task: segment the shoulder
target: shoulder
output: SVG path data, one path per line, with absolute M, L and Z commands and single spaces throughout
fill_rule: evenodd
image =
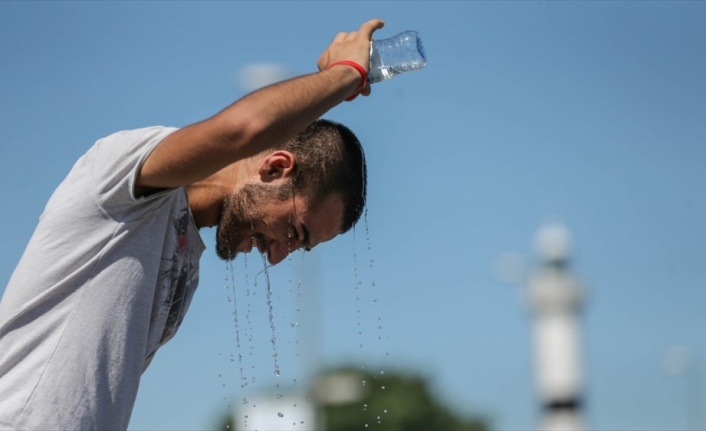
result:
M 125 148 L 131 148 L 143 146 L 148 146 L 152 144 L 155 146 L 170 134 L 178 130 L 178 128 L 165 126 L 156 125 L 147 127 L 118 131 L 100 139 L 95 144 L 99 146 L 113 145 Z

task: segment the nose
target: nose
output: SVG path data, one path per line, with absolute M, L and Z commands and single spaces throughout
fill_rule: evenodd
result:
M 268 260 L 271 265 L 275 265 L 279 263 L 283 260 L 292 252 L 297 249 L 301 247 L 301 245 L 297 243 L 295 244 L 284 244 L 281 242 L 276 241 L 272 241 L 269 245 L 268 250 Z

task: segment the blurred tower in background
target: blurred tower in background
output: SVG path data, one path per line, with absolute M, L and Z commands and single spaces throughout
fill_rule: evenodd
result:
M 571 246 L 568 230 L 562 225 L 548 225 L 538 231 L 535 244 L 539 260 L 539 269 L 528 279 L 528 297 L 533 319 L 534 350 L 537 388 L 542 409 L 539 427 L 541 431 L 577 431 L 585 429 L 582 416 L 583 389 L 581 337 L 579 319 L 584 298 L 580 284 L 570 273 L 569 269 Z

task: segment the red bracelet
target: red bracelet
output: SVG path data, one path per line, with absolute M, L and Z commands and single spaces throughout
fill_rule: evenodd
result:
M 336 65 L 347 65 L 352 67 L 356 69 L 359 73 L 361 77 L 361 82 L 360 86 L 356 92 L 351 96 L 344 100 L 351 101 L 356 98 L 367 84 L 367 73 L 364 67 L 358 63 L 354 61 L 350 60 L 339 60 L 328 65 L 327 69 L 328 69 Z

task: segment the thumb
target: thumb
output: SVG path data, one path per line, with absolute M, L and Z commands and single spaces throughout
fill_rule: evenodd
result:
M 372 40 L 372 34 L 377 30 L 384 26 L 384 21 L 377 19 L 372 19 L 362 24 L 359 30 L 359 33 L 365 36 L 368 40 Z

